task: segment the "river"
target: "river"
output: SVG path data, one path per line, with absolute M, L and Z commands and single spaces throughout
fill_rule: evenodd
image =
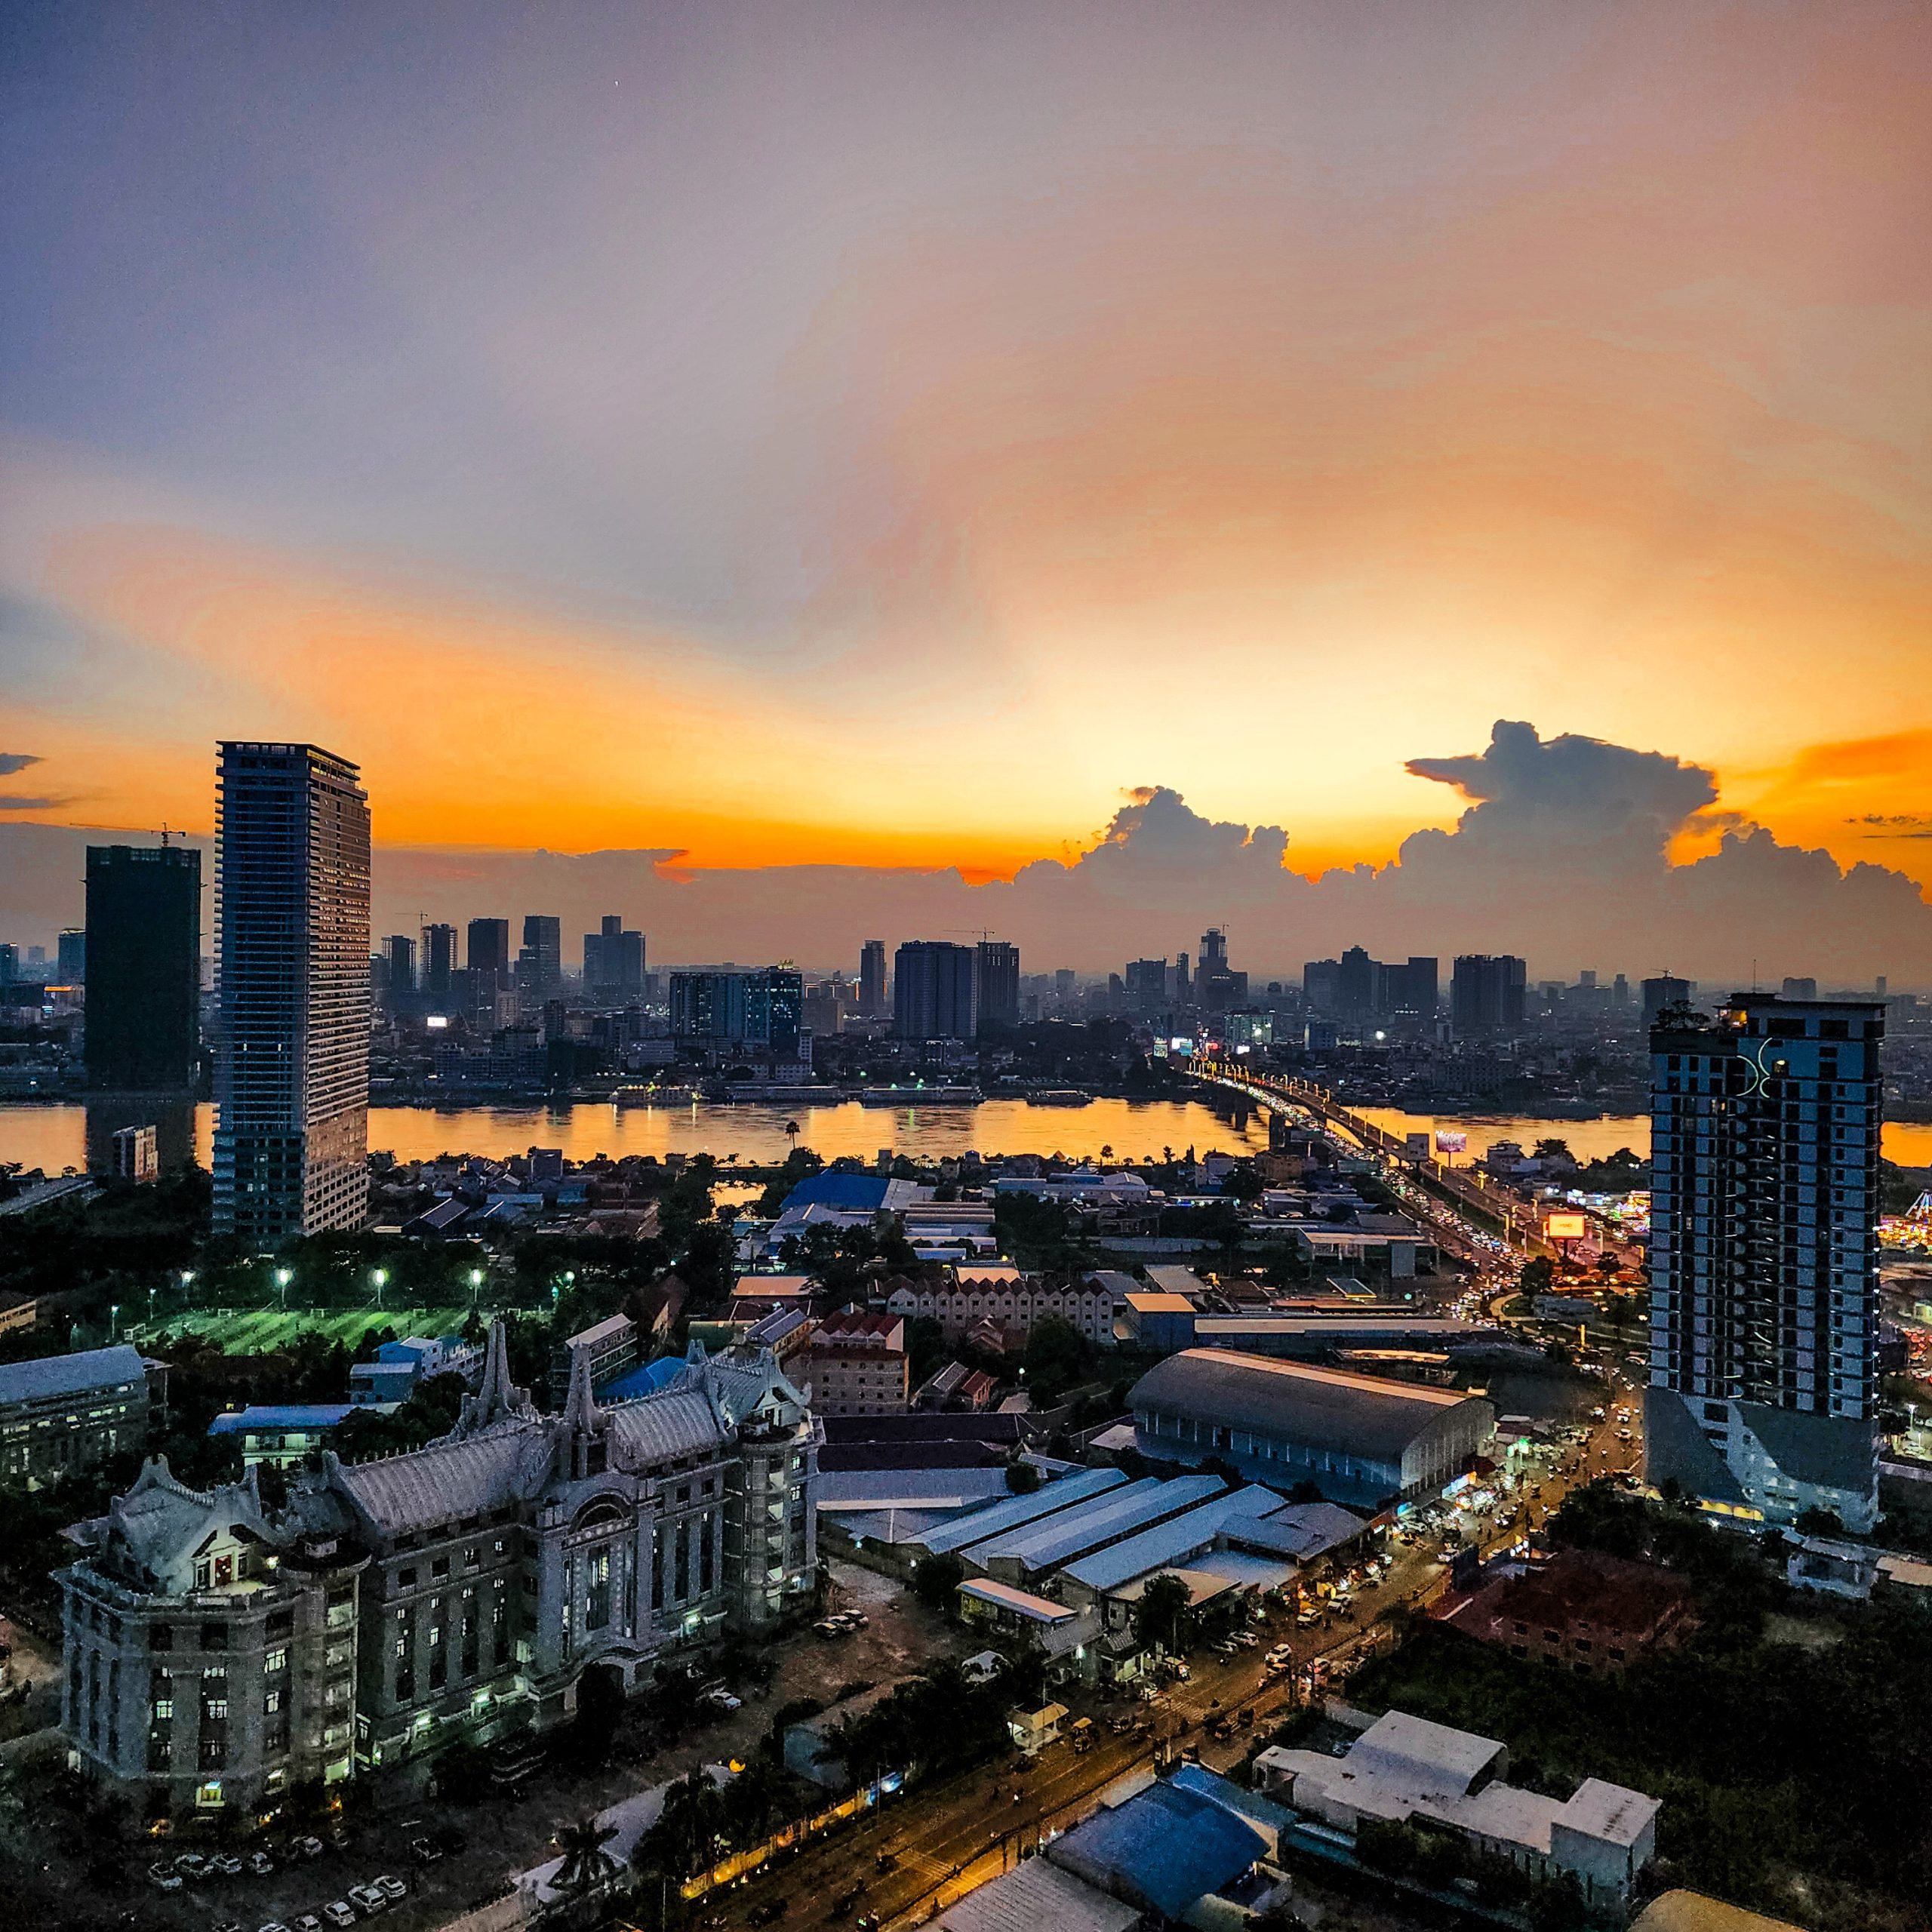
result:
M 801 1143 L 829 1160 L 852 1155 L 869 1162 L 881 1149 L 929 1160 L 973 1149 L 983 1154 L 1026 1152 L 1137 1161 L 1186 1149 L 1238 1151 L 1266 1146 L 1265 1128 L 1251 1116 L 1243 1134 L 1198 1103 L 1099 1099 L 1083 1107 L 1035 1107 L 1014 1100 L 987 1100 L 975 1106 L 879 1107 L 848 1102 L 832 1104 L 706 1103 L 626 1109 L 587 1102 L 560 1106 L 375 1107 L 371 1112 L 368 1145 L 411 1161 L 450 1152 L 502 1157 L 536 1146 L 561 1149 L 567 1158 L 703 1152 L 752 1164 L 781 1161 L 791 1143 L 785 1125 L 795 1119 Z M 1467 1133 L 1471 1158 L 1502 1139 L 1529 1146 L 1546 1135 L 1563 1138 L 1578 1159 L 1589 1160 L 1627 1146 L 1647 1153 L 1647 1115 L 1583 1120 L 1432 1116 L 1371 1106 L 1363 1115 L 1394 1134 L 1453 1128 Z M 80 1100 L 0 1105 L 0 1159 L 55 1173 L 88 1164 L 91 1109 Z M 206 1104 L 178 1106 L 160 1118 L 164 1161 L 172 1164 L 190 1149 L 205 1167 L 211 1163 L 214 1109 Z M 1932 1165 L 1932 1124 L 1890 1124 L 1884 1131 L 1886 1156 L 1909 1166 Z M 144 1115 L 95 1108 L 92 1129 L 97 1159 L 112 1128 Z

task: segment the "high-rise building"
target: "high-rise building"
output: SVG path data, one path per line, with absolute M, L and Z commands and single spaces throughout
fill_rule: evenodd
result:
M 1527 980 L 1525 962 L 1512 955 L 1465 955 L 1457 958 L 1453 968 L 1451 998 L 1452 1023 L 1457 1035 L 1466 1038 L 1520 1029 L 1524 1018 Z
M 522 943 L 516 961 L 515 977 L 518 992 L 546 998 L 562 983 L 561 918 L 555 915 L 526 915 L 522 924 Z
M 1221 928 L 1210 928 L 1202 937 L 1195 995 L 1201 1008 L 1209 1011 L 1226 1011 L 1245 1004 L 1247 995 L 1247 974 L 1229 965 L 1226 934 Z
M 1787 977 L 1783 981 L 1780 996 L 1787 1001 L 1814 1001 L 1817 998 L 1817 983 L 1815 978 Z
M 496 990 L 507 988 L 512 983 L 509 939 L 510 925 L 508 918 L 475 918 L 468 921 L 466 966 L 470 974 L 472 996 L 480 1000 Z
M 705 1046 L 737 1043 L 765 1050 L 773 1059 L 795 1057 L 801 1050 L 803 989 L 801 974 L 787 966 L 751 970 L 703 970 L 672 973 L 669 980 L 670 1024 L 672 1038 Z
M 432 1001 L 446 1001 L 451 993 L 452 975 L 457 969 L 457 931 L 454 924 L 441 923 L 423 925 L 421 930 L 420 971 L 417 983 L 420 991 Z
M 1381 968 L 1359 945 L 1344 951 L 1337 963 L 1335 1009 L 1340 1017 L 1359 1022 L 1372 1018 L 1380 1012 Z
M 1668 1007 L 1689 1005 L 1697 997 L 1697 982 L 1667 975 L 1644 978 L 1641 983 L 1643 1022 L 1647 1029 L 1654 1026 L 1660 1014 Z
M 417 989 L 417 943 L 405 934 L 389 936 L 383 943 L 383 950 L 388 961 L 388 992 L 392 1004 L 405 1002 Z
M 86 929 L 90 955 L 85 1053 L 88 1084 L 97 1091 L 184 1091 L 194 1085 L 198 1064 L 202 870 L 199 851 L 165 844 L 159 847 L 90 846 L 86 853 Z
M 862 1017 L 874 1018 L 883 1016 L 888 1011 L 886 945 L 883 939 L 870 939 L 863 943 L 859 986 L 859 1011 Z
M 983 939 L 977 948 L 977 1031 L 983 1036 L 1011 1032 L 1019 1023 L 1020 958 L 1018 946 L 1011 943 Z
M 1155 1014 L 1164 1010 L 1168 1002 L 1168 964 L 1164 957 L 1129 961 L 1126 965 L 1123 981 L 1127 997 L 1136 1011 L 1143 1014 Z
M 1434 956 L 1411 955 L 1401 966 L 1391 964 L 1383 967 L 1383 1011 L 1389 1018 L 1428 1026 L 1435 1022 L 1439 1009 L 1439 962 Z
M 229 742 L 222 744 L 217 792 L 217 934 L 220 1026 L 217 1066 L 214 1226 L 254 1248 L 269 1247 L 290 1235 L 359 1226 L 365 1215 L 370 1008 L 369 963 L 370 813 L 356 766 L 314 745 Z
M 84 928 L 66 928 L 61 931 L 57 938 L 56 972 L 57 983 L 70 986 L 85 983 L 86 972 L 86 934 Z
M 972 1038 L 977 1026 L 975 954 L 973 948 L 946 942 L 903 942 L 895 953 L 893 978 L 894 1034 L 900 1038 L 915 1041 Z
M 594 1000 L 611 1004 L 641 997 L 646 957 L 645 937 L 640 931 L 624 929 L 620 915 L 607 915 L 601 917 L 600 933 L 585 935 L 583 980 L 587 994 Z
M 1875 1002 L 1795 1002 L 1761 995 L 1736 995 L 1714 1020 L 1671 1012 L 1651 1031 L 1652 1143 L 1650 1372 L 1645 1414 L 1647 1473 L 1723 1513 L 1786 1524 L 1817 1508 L 1863 1534 L 1877 1521 L 1876 1254 L 1884 1008 Z

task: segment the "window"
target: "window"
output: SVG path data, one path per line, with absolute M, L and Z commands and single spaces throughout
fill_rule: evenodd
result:
M 171 1651 L 174 1647 L 174 1635 L 171 1626 L 165 1623 L 158 1623 L 151 1626 L 149 1637 L 150 1648 L 161 1651 Z
M 287 1666 L 287 1651 L 285 1647 L 276 1647 L 269 1651 L 265 1654 L 263 1669 L 266 1673 L 272 1674 L 285 1671 Z
M 200 1633 L 200 1644 L 204 1652 L 224 1651 L 229 1647 L 229 1633 L 226 1624 L 210 1623 L 202 1626 Z
M 273 1714 L 281 1711 L 282 1703 L 282 1694 L 279 1688 L 271 1688 L 265 1693 L 263 1706 L 266 1713 Z
M 438 1579 L 447 1578 L 450 1575 L 451 1567 L 450 1559 L 447 1557 L 440 1557 L 435 1559 L 432 1566 L 432 1577 Z

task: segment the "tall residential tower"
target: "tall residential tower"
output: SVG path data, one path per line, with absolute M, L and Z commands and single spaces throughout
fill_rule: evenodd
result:
M 1883 1006 L 1862 1002 L 1800 1002 L 1755 994 L 1735 995 L 1713 1022 L 1670 1012 L 1652 1030 L 1653 1177 L 1650 1385 L 1646 1399 L 1647 1471 L 1720 1512 L 1788 1524 L 1811 1508 L 1826 1509 L 1861 1533 L 1876 1521 L 1876 1254 Z
M 290 1235 L 359 1226 L 365 1216 L 369 1038 L 370 814 L 356 766 L 313 745 L 223 742 L 218 774 L 216 916 L 220 1012 L 214 1200 L 215 1228 L 256 1247 L 269 1247 Z
M 89 1086 L 96 1090 L 186 1092 L 196 1080 L 199 1050 L 202 854 L 192 848 L 164 844 L 162 847 L 89 846 L 86 855 L 87 954 L 86 1065 Z

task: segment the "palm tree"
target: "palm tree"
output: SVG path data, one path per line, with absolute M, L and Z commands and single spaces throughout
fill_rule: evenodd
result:
M 1100 1158 L 1103 1162 L 1112 1159 L 1113 1152 L 1111 1144 L 1103 1144 L 1100 1151 Z
M 785 1124 L 783 1130 L 792 1148 L 795 1149 L 798 1137 L 802 1130 L 799 1123 L 795 1119 L 789 1119 Z
M 564 1855 L 555 1883 L 556 1890 L 580 1896 L 616 1874 L 618 1862 L 603 1847 L 616 1834 L 616 1826 L 602 1825 L 592 1818 L 561 1829 L 557 1838 Z

